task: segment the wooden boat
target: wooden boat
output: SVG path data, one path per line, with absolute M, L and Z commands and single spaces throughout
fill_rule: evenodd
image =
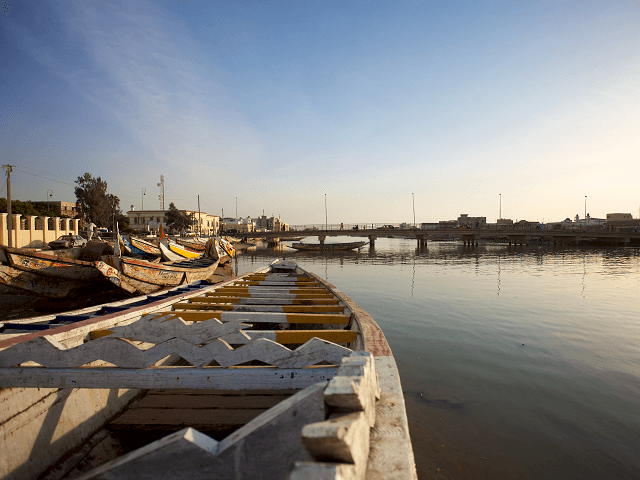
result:
M 48 474 L 58 478 L 161 478 L 306 479 L 416 479 L 400 377 L 391 351 L 377 323 L 347 296 L 327 282 L 288 262 L 282 262 L 217 285 L 155 300 L 42 331 L 0 336 L 0 399 L 3 404 L 0 443 L 4 459 L 0 464 L 0 475 L 6 479 L 34 479 Z
M 213 275 L 219 264 L 219 260 L 206 257 L 163 263 L 156 263 L 143 260 L 112 255 L 104 257 L 95 263 L 95 267 L 102 275 L 121 288 L 131 293 L 150 293 L 162 289 L 196 281 L 204 280 Z
M 178 244 L 171 240 L 167 240 L 166 245 L 169 249 L 169 250 L 183 258 L 197 258 L 203 256 L 203 251 L 198 251 L 192 250 L 182 245 Z
M 202 241 L 204 240 L 196 237 L 191 240 L 192 241 L 181 239 L 176 239 L 176 243 L 177 243 L 192 250 L 204 252 L 206 241 Z
M 281 241 L 284 242 L 292 241 L 296 242 L 300 242 L 304 237 L 300 236 L 302 237 L 290 237 L 282 238 Z
M 90 242 L 86 247 L 61 250 L 43 251 L 39 252 L 27 249 L 0 246 L 0 262 L 0 282 L 8 286 L 27 291 L 33 294 L 60 298 L 74 295 L 92 284 L 98 288 L 104 283 L 104 278 L 94 267 L 93 261 L 97 260 L 109 246 L 103 242 Z
M 140 251 L 147 255 L 152 257 L 156 257 L 156 258 L 161 256 L 161 252 L 158 246 L 144 240 L 134 237 L 130 237 L 130 242 L 132 246 L 136 248 Z
M 298 250 L 309 251 L 323 251 L 346 250 L 350 250 L 360 248 L 369 242 L 359 241 L 361 242 L 339 243 L 311 244 L 297 243 L 291 245 L 291 247 Z

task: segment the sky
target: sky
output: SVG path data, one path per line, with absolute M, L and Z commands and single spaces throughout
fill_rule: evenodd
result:
M 74 181 L 87 172 L 108 182 L 108 191 L 120 197 L 122 210 L 160 209 L 160 175 L 165 177 L 165 210 L 172 201 L 180 209 L 198 210 L 218 215 L 243 216 L 274 215 L 293 225 L 332 223 L 385 223 L 414 222 L 426 222 L 453 219 L 464 213 L 494 222 L 500 216 L 514 220 L 559 221 L 586 212 L 598 219 L 615 212 L 640 215 L 640 1 L 353 1 L 345 0 L 299 1 L 39 1 L 0 1 L 0 152 L 3 164 L 15 165 L 11 178 L 12 199 L 42 201 L 48 199 L 75 202 Z

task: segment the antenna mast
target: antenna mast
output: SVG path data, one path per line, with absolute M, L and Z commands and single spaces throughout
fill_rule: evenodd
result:
M 164 202 L 165 195 L 164 194 L 164 180 L 165 180 L 163 175 L 160 176 L 160 181 L 161 182 L 156 185 L 161 188 L 161 193 L 158 197 L 160 201 L 162 211 L 166 210 L 165 209 Z

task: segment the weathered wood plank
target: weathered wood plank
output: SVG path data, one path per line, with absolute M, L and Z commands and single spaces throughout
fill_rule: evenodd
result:
M 251 330 L 250 332 L 239 334 L 231 334 L 220 338 L 230 344 L 245 344 L 257 338 L 264 338 L 275 341 L 281 344 L 303 344 L 315 337 L 321 339 L 330 341 L 334 343 L 349 343 L 354 341 L 357 337 L 357 332 L 346 330 Z
M 349 463 L 355 465 L 357 478 L 364 478 L 369 452 L 370 442 L 369 425 L 364 412 L 344 414 L 332 414 L 327 421 L 306 425 L 301 431 L 301 442 L 314 459 L 328 461 Z
M 231 320 L 225 323 L 215 318 L 193 324 L 185 322 L 182 318 L 173 315 L 159 316 L 154 314 L 144 316 L 135 322 L 125 326 L 112 328 L 106 331 L 98 332 L 92 332 L 92 338 L 97 338 L 108 335 L 120 338 L 133 339 L 144 342 L 158 344 L 173 338 L 181 339 L 196 345 L 201 344 L 226 335 L 237 333 L 242 336 L 239 331 L 250 326 L 237 320 Z
M 240 409 L 265 409 L 270 408 L 290 396 L 281 394 L 275 395 L 233 395 L 208 394 L 206 395 L 201 394 L 197 395 L 189 394 L 177 391 L 175 394 L 148 394 L 129 409 L 133 410 L 141 408 L 154 409 L 223 409 L 227 408 Z
M 180 302 L 173 305 L 175 311 L 184 310 L 199 310 L 222 311 L 252 311 L 292 313 L 335 313 L 344 312 L 344 307 L 337 305 L 245 305 L 237 305 L 214 303 L 216 304 L 206 303 L 184 303 Z
M 322 314 L 292 313 L 260 312 L 222 312 L 208 311 L 204 312 L 192 311 L 183 312 L 173 311 L 165 311 L 163 312 L 158 312 L 154 315 L 162 316 L 179 317 L 186 321 L 191 321 L 196 322 L 213 319 L 217 319 L 223 322 L 240 321 L 245 321 L 251 323 L 290 323 L 336 324 L 348 324 L 350 320 L 350 316 L 346 315 Z
M 28 367 L 0 368 L 0 388 L 18 387 L 35 388 L 96 388 L 100 389 L 123 388 L 148 389 L 152 388 L 175 389 L 201 389 L 206 390 L 215 389 L 238 390 L 273 389 L 301 389 L 318 382 L 327 382 L 336 374 L 337 368 L 332 366 L 300 369 L 267 367 L 235 367 L 231 368 L 209 367 L 200 368 L 186 367 L 168 367 L 145 369 L 96 368 L 52 369 Z
M 326 415 L 322 395 L 323 384 L 312 386 L 287 399 L 255 418 L 219 443 L 191 428 L 182 430 L 103 465 L 84 476 L 82 480 L 94 479 L 111 480 L 174 478 L 187 478 L 194 480 L 215 478 L 245 480 L 261 478 L 285 478 L 296 462 L 310 459 L 298 441 L 300 432 L 305 424 L 323 419 Z
M 98 360 L 104 361 L 119 367 L 133 369 L 150 367 L 170 355 L 174 354 L 179 356 L 195 367 L 203 367 L 215 360 L 223 368 L 257 360 L 283 368 L 303 368 L 323 361 L 337 365 L 343 357 L 351 354 L 351 350 L 331 342 L 313 338 L 293 351 L 274 341 L 265 339 L 257 339 L 234 350 L 227 342 L 217 338 L 204 346 L 198 346 L 178 338 L 172 338 L 145 350 L 140 349 L 123 339 L 107 337 L 92 341 L 73 348 L 67 349 L 50 337 L 41 337 L 0 352 L 0 367 L 10 367 L 31 361 L 48 368 L 73 368 Z
M 231 296 L 240 298 L 263 298 L 302 299 L 318 299 L 333 298 L 333 295 L 329 293 L 296 293 L 274 292 L 237 292 L 233 291 Z M 222 291 L 210 292 L 209 297 L 223 296 L 230 296 L 229 291 Z
M 225 297 L 209 297 L 209 303 L 226 303 L 246 305 L 336 305 L 340 302 L 337 298 L 319 299 L 276 299 L 244 298 L 231 296 Z
M 296 462 L 294 468 L 289 475 L 288 480 L 358 480 L 356 473 L 355 465 L 341 463 L 319 462 Z
M 267 408 L 254 409 L 215 408 L 207 409 L 199 408 L 195 409 L 189 408 L 178 409 L 174 408 L 167 409 L 159 408 L 134 408 L 128 410 L 120 416 L 109 423 L 108 428 L 112 430 L 178 430 L 186 427 L 190 427 L 200 430 L 215 431 L 241 427 L 259 415 L 267 410 Z

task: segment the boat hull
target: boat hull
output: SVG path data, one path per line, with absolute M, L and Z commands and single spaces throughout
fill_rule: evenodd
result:
M 297 250 L 304 251 L 324 251 L 347 250 L 351 250 L 363 247 L 368 243 L 366 242 L 353 242 L 341 244 L 337 243 L 333 244 L 306 244 L 300 243 L 296 244 L 292 244 L 291 247 Z

